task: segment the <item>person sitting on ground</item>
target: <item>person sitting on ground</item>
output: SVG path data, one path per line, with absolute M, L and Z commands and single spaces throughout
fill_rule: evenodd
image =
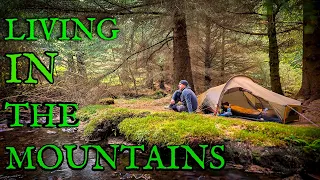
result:
M 180 98 L 182 93 L 183 92 L 179 89 L 177 90 L 176 90 L 172 96 L 169 107 L 169 109 L 173 109 L 173 106 L 177 105 L 181 100 Z
M 185 80 L 181 80 L 178 86 L 179 88 L 179 90 L 175 91 L 175 92 L 172 97 L 169 107 L 171 109 L 178 112 L 188 112 L 190 113 L 195 112 L 198 106 L 197 98 L 195 94 L 188 85 L 188 82 Z M 180 104 L 179 106 L 178 102 L 182 102 L 181 106 Z
M 221 110 L 225 109 L 225 107 L 227 107 L 225 112 L 219 114 L 219 116 L 223 116 L 228 117 L 233 115 L 232 112 L 231 108 L 231 104 L 227 103 L 229 102 L 225 102 L 220 105 L 222 105 Z

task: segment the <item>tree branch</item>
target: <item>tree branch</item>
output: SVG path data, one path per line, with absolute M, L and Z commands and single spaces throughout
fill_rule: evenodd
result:
M 171 38 L 167 38 L 167 39 L 159 48 L 152 52 L 148 58 L 147 57 L 146 65 L 150 59 L 157 51 L 161 50 L 164 46 L 164 45 L 173 40 L 173 37 L 169 37 Z
M 124 60 L 114 69 L 95 79 L 95 82 L 99 81 L 104 78 L 104 77 L 109 75 L 113 73 L 117 70 L 128 60 L 135 55 L 147 50 L 162 43 L 165 44 L 168 39 L 173 39 L 173 37 L 169 37 L 169 38 L 164 39 L 155 44 L 152 45 L 144 49 L 137 51 L 129 56 Z
M 267 16 L 266 14 L 262 14 L 252 11 L 254 12 L 239 12 L 225 11 L 228 13 L 242 15 L 254 15 Z
M 71 9 L 67 9 L 56 7 L 24 7 L 17 10 L 30 10 L 34 12 L 35 11 L 56 11 L 68 13 L 84 13 L 95 14 L 114 15 L 120 15 L 137 14 L 156 15 L 168 15 L 167 13 L 161 12 L 151 11 L 150 12 L 144 11 L 140 11 L 124 12 L 120 12 L 123 10 L 115 11 L 103 11 L 91 10 L 87 10 L 81 9 L 83 10 L 78 9 L 78 10 Z
M 227 27 L 221 24 L 216 22 L 217 21 L 213 21 L 213 23 L 214 23 L 218 26 L 225 29 L 235 32 L 245 34 L 254 35 L 265 36 L 269 34 L 266 33 L 261 33 L 251 32 L 242 30 L 232 29 L 234 28 Z M 279 34 L 280 34 L 292 31 L 293 30 L 299 30 L 300 26 L 296 26 L 279 32 L 276 33 Z
M 112 5 L 114 5 L 119 7 L 123 9 L 128 11 L 128 12 L 132 13 L 131 9 L 127 7 L 120 5 L 117 3 L 111 2 L 107 0 L 103 0 L 106 2 Z

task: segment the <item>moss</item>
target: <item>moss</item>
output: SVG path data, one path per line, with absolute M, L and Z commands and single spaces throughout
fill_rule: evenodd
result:
M 239 141 L 261 146 L 284 146 L 289 144 L 303 146 L 313 144 L 311 148 L 318 147 L 314 140 L 320 139 L 320 132 L 318 128 L 293 126 L 270 122 L 266 123 L 227 118 L 225 117 L 214 117 L 206 115 L 170 112 L 154 112 L 128 109 L 124 108 L 113 108 L 109 106 L 98 106 L 90 106 L 80 110 L 80 118 L 85 118 L 89 120 L 84 129 L 84 135 L 89 137 L 95 134 L 98 129 L 108 129 L 108 134 L 112 130 L 117 130 L 129 140 L 134 142 L 150 144 L 165 145 L 194 144 L 228 141 Z
M 107 131 L 114 130 L 121 121 L 126 118 L 140 117 L 147 116 L 145 115 L 149 113 L 145 111 L 137 111 L 139 110 L 134 111 L 124 108 L 105 108 L 107 109 L 102 109 L 97 112 L 89 117 L 90 121 L 85 125 L 84 132 L 84 136 L 87 137 L 94 136 L 95 129 L 96 130 L 101 126 Z
M 224 139 L 235 141 L 247 142 L 255 145 L 264 146 L 282 146 L 289 143 L 296 145 L 295 143 L 286 141 L 285 138 L 293 135 L 298 138 L 300 143 L 308 143 L 320 137 L 320 132 L 317 128 L 303 127 L 298 127 L 276 123 L 266 123 L 247 121 L 235 119 L 231 119 L 222 117 L 210 117 L 197 114 L 179 113 L 170 112 L 168 113 L 155 113 L 143 118 L 134 118 L 126 119 L 119 124 L 120 133 L 124 134 L 131 141 L 162 145 L 203 143 L 220 142 Z
M 219 132 L 214 125 L 214 121 L 205 122 L 209 120 L 209 119 L 194 115 L 189 115 L 185 113 L 180 114 L 174 113 L 157 113 L 148 116 L 144 118 L 133 118 L 125 120 L 119 124 L 120 133 L 126 134 L 127 139 L 139 142 L 144 142 L 152 144 L 165 144 L 169 145 L 178 144 L 185 144 L 191 138 L 200 137 L 202 141 L 206 141 L 215 137 L 219 136 Z M 206 122 L 209 126 L 201 126 Z
M 99 104 L 106 105 L 116 104 L 115 103 L 113 98 L 104 98 L 100 100 L 99 99 Z
M 77 111 L 76 115 L 79 120 L 80 118 L 80 121 L 86 121 L 93 117 L 98 111 L 109 108 L 113 108 L 112 106 L 100 105 L 90 105 L 82 108 L 78 111 Z

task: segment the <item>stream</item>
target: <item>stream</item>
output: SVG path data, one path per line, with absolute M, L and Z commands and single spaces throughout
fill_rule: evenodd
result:
M 173 179 L 194 179 L 198 180 L 211 179 L 225 179 L 229 180 L 244 179 L 280 179 L 279 176 L 245 172 L 234 168 L 228 168 L 228 164 L 223 170 L 217 171 L 210 170 L 200 171 L 151 171 L 145 171 L 141 170 L 137 171 L 126 171 L 124 167 L 128 165 L 129 157 L 128 153 L 121 153 L 118 158 L 117 166 L 117 170 L 113 170 L 101 159 L 101 164 L 105 167 L 105 171 L 92 171 L 91 168 L 95 161 L 95 152 L 90 150 L 87 166 L 81 170 L 73 170 L 68 167 L 65 157 L 65 151 L 61 147 L 65 144 L 74 144 L 78 145 L 87 144 L 80 136 L 76 129 L 46 128 L 29 128 L 27 127 L 11 129 L 6 127 L 6 124 L 0 122 L 0 180 L 15 179 L 40 179 L 49 180 L 72 179 L 92 179 L 96 180 L 101 179 Z M 33 171 L 20 170 L 16 171 L 8 171 L 4 168 L 8 166 L 9 158 L 9 152 L 5 150 L 5 146 L 11 146 L 15 147 L 21 156 L 24 152 L 26 146 L 34 145 L 38 151 L 38 149 L 47 144 L 55 144 L 63 150 L 64 156 L 64 160 L 61 166 L 57 170 L 49 171 L 42 170 L 36 163 L 35 159 L 36 155 L 33 155 L 34 163 L 37 169 Z M 53 165 L 56 161 L 55 153 L 51 150 L 46 150 L 43 155 L 43 159 L 48 166 Z M 78 149 L 74 151 L 74 158 L 76 164 L 82 163 L 83 157 L 83 151 Z M 137 154 L 137 164 L 144 164 L 147 160 L 146 156 Z M 125 141 L 120 138 L 109 139 L 109 143 L 117 143 L 121 144 Z M 106 146 L 108 142 L 102 141 L 97 143 L 103 147 Z

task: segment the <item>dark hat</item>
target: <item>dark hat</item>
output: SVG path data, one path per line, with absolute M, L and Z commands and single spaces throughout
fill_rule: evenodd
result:
M 178 83 L 181 84 L 185 84 L 183 85 L 188 86 L 188 81 L 184 80 L 182 80 Z

